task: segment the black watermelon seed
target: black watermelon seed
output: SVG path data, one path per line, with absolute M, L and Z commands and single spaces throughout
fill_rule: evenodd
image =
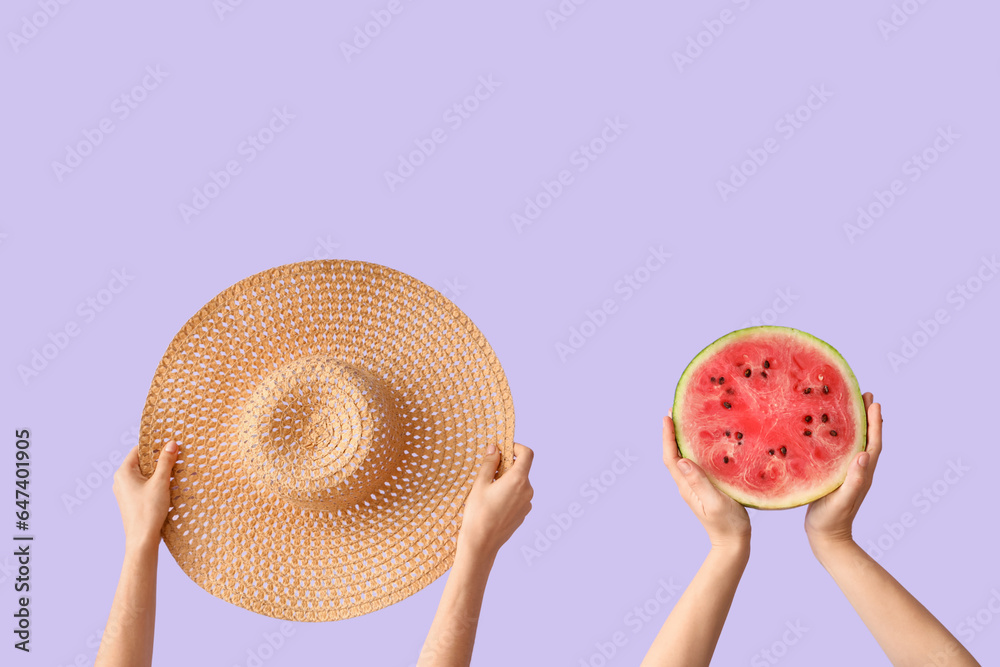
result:
M 726 409 L 730 409 L 732 406 L 730 405 L 732 404 L 727 401 L 725 401 L 724 403 L 723 401 L 723 405 Z
M 719 384 L 725 383 L 724 382 L 725 379 L 724 376 L 720 376 L 718 380 Z
M 711 381 L 712 383 L 716 383 L 717 382 L 717 378 L 713 376 L 712 378 L 711 376 Z
M 751 377 L 752 373 L 751 368 L 750 370 L 749 368 L 744 371 L 744 376 L 748 378 Z
M 811 415 L 807 415 L 806 417 L 805 415 L 804 421 L 807 423 L 811 423 L 813 419 Z
M 812 431 L 807 429 L 807 430 L 804 431 L 804 435 L 809 436 L 813 435 L 812 434 Z
M 727 388 L 726 393 L 729 394 L 733 394 L 735 393 L 733 389 L 730 387 L 731 388 Z
M 823 392 L 824 394 L 828 394 L 829 392 L 829 387 L 826 385 L 824 385 L 823 388 Z
M 804 390 L 804 394 L 810 394 L 812 390 L 812 388 L 807 388 Z
M 767 378 L 768 376 L 767 372 L 766 371 L 762 371 L 761 373 L 762 377 Z
M 739 440 L 743 438 L 743 436 L 742 432 L 736 432 L 736 438 Z
M 724 432 L 727 437 L 731 436 L 731 431 L 728 430 Z
M 775 454 L 775 450 L 774 449 L 770 449 L 769 452 L 769 454 L 773 456 Z
M 837 431 L 835 430 L 830 430 L 830 432 L 829 432 L 831 436 L 837 436 Z
M 728 463 L 729 462 L 729 458 L 728 456 L 724 456 L 724 463 Z
M 821 417 L 822 422 L 826 423 L 828 420 L 829 419 L 827 414 L 823 414 Z
M 786 447 L 782 446 L 780 449 L 780 451 L 782 455 L 786 455 L 787 453 L 787 451 Z
M 767 360 L 765 360 L 763 366 L 764 364 L 764 368 L 766 369 L 770 367 L 769 361 Z

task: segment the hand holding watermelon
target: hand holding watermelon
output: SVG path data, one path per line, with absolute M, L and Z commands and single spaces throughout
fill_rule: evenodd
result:
M 713 547 L 749 547 L 751 528 L 749 517 L 745 508 L 715 487 L 697 464 L 681 457 L 676 444 L 672 418 L 668 416 L 663 421 L 663 460 L 677 485 L 679 493 L 706 530 Z
M 853 542 L 852 526 L 854 519 L 872 483 L 873 476 L 882 447 L 882 420 L 880 403 L 874 403 L 872 393 L 868 392 L 863 395 L 867 419 L 867 445 L 866 450 L 854 456 L 849 467 L 846 480 L 837 490 L 811 503 L 808 508 L 805 520 L 805 531 L 814 550 L 828 542 Z
M 697 464 L 680 456 L 675 438 L 672 416 L 663 419 L 663 459 L 675 481 L 681 495 L 708 533 L 712 547 L 704 563 L 674 607 L 643 661 L 642 665 L 684 665 L 688 667 L 701 667 L 709 664 L 738 585 L 749 558 L 751 526 L 746 509 L 715 486 Z

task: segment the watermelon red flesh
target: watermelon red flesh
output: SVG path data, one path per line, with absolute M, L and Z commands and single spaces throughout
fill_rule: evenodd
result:
M 689 364 L 678 385 L 673 412 L 676 438 L 681 453 L 702 467 L 715 485 L 742 504 L 763 509 L 778 509 L 806 504 L 834 490 L 843 482 L 854 455 L 864 449 L 866 440 L 866 416 L 857 380 L 846 362 L 834 348 L 807 333 L 784 327 L 756 327 L 731 333 L 710 345 Z

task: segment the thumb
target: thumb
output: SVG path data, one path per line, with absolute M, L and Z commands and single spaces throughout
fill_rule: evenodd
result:
M 499 465 L 501 457 L 501 452 L 492 442 L 488 447 L 473 486 L 473 490 L 489 485 L 492 482 Z
M 164 447 L 161 449 L 152 478 L 159 483 L 164 483 L 169 479 L 174 465 L 178 457 L 178 446 L 176 442 L 172 440 L 168 440 Z
M 849 468 L 847 476 L 841 488 L 844 490 L 843 495 L 848 504 L 853 504 L 858 495 L 863 491 L 868 475 L 868 467 L 870 460 L 870 454 L 867 452 L 861 452 L 853 460 Z

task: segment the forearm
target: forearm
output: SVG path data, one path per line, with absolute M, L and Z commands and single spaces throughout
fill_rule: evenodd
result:
M 156 576 L 158 553 L 158 542 L 150 540 L 140 546 L 127 547 L 121 574 L 94 667 L 134 667 L 151 665 L 154 633 Z
M 695 667 L 709 664 L 727 616 L 738 585 L 749 558 L 749 542 L 733 547 L 713 547 L 699 570 L 671 612 L 642 663 L 646 667 L 661 667 L 672 666 Z
M 811 545 L 818 560 L 830 574 L 895 667 L 931 664 L 952 667 L 965 667 L 979 664 L 972 656 L 934 616 L 883 568 L 853 541 L 817 541 Z
M 460 550 L 448 577 L 439 606 L 418 661 L 418 667 L 447 667 L 466 666 L 470 664 L 481 607 L 489 573 L 495 556 L 482 556 L 470 554 L 467 558 Z

